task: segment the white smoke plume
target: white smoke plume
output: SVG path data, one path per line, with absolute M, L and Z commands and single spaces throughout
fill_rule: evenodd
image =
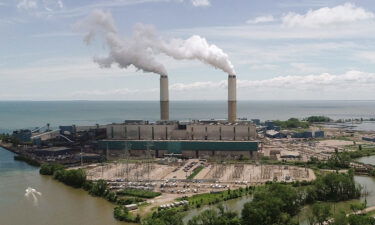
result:
M 172 39 L 169 43 L 165 42 L 160 46 L 158 46 L 160 51 L 178 60 L 187 59 L 191 60 L 195 59 L 210 65 L 216 68 L 220 69 L 229 74 L 234 75 L 235 73 L 233 65 L 230 61 L 228 56 L 223 50 L 212 44 L 212 45 L 207 42 L 206 39 L 201 37 L 197 35 L 194 35 L 186 40 L 176 39 Z
M 131 65 L 135 66 L 136 68 L 145 72 L 151 72 L 162 75 L 167 75 L 165 67 L 154 58 L 153 51 L 147 45 L 148 38 L 139 38 L 136 33 L 133 37 L 128 39 L 122 38 L 117 31 L 112 15 L 110 13 L 99 10 L 94 10 L 88 17 L 76 24 L 76 28 L 88 31 L 84 39 L 87 44 L 90 44 L 97 34 L 105 38 L 106 44 L 109 48 L 110 51 L 108 56 L 104 57 L 94 57 L 94 62 L 98 63 L 102 67 L 107 68 L 112 66 L 112 64 L 116 64 L 121 68 L 127 68 Z
M 155 28 L 151 25 L 135 24 L 132 37 L 126 39 L 121 37 L 118 33 L 112 17 L 110 13 L 99 10 L 95 10 L 84 20 L 78 23 L 80 28 L 84 28 L 89 31 L 84 40 L 89 44 L 94 37 L 98 34 L 102 34 L 105 38 L 110 50 L 109 56 L 104 58 L 96 58 L 93 60 L 103 67 L 109 67 L 116 62 L 122 68 L 127 68 L 130 64 L 146 72 L 153 72 L 162 75 L 166 75 L 166 71 L 163 65 L 155 60 L 155 56 L 160 53 L 165 54 L 177 60 L 198 60 L 214 67 L 220 69 L 229 74 L 235 74 L 233 66 L 229 59 L 228 55 L 221 49 L 215 45 L 209 44 L 205 38 L 195 35 L 185 40 L 181 39 L 176 39 L 166 40 L 159 36 Z

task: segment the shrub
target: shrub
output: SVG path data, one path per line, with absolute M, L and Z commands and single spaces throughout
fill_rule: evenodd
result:
M 118 192 L 117 193 L 118 195 L 122 195 L 138 197 L 143 198 L 154 198 L 161 195 L 161 193 L 157 192 L 150 191 L 146 190 L 132 189 L 125 189 Z
M 56 172 L 55 171 L 64 169 L 64 166 L 59 164 L 42 164 L 40 169 L 39 172 L 40 174 L 45 175 L 52 175 Z
M 118 220 L 128 222 L 136 222 L 136 223 L 140 222 L 140 217 L 138 216 L 136 217 L 132 216 L 127 208 L 123 206 L 116 206 L 114 210 L 114 217 Z

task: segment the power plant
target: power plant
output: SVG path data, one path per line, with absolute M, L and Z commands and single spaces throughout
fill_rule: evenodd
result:
M 169 104 L 168 75 L 160 75 L 160 121 L 127 120 L 123 123 L 117 124 L 109 124 L 105 126 L 107 135 L 106 139 L 98 142 L 101 149 L 109 151 L 121 151 L 124 146 L 133 146 L 128 152 L 134 156 L 143 156 L 147 154 L 147 151 L 151 151 L 154 157 L 163 157 L 172 154 L 184 157 L 211 157 L 215 156 L 226 157 L 252 157 L 254 152 L 258 150 L 256 126 L 252 122 L 245 120 L 237 120 L 236 109 L 237 105 L 236 94 L 236 75 L 228 74 L 228 116 L 227 120 L 194 120 L 189 122 L 179 121 L 171 121 L 169 118 Z
M 168 76 L 164 75 L 161 75 L 160 78 L 160 119 L 163 121 L 169 120 L 169 89 L 168 80 Z
M 251 158 L 258 149 L 256 126 L 252 122 L 242 120 L 235 123 L 229 123 L 225 120 L 195 120 L 190 122 L 176 121 L 159 121 L 155 122 L 139 120 L 127 120 L 123 123 L 119 124 L 109 124 L 105 126 L 107 135 L 105 140 L 99 140 L 99 147 L 104 150 L 117 151 L 121 152 L 124 146 L 131 145 L 130 154 L 134 156 L 144 156 L 149 145 L 154 146 L 149 149 L 154 157 L 163 157 L 172 154 L 187 157 L 197 158 L 202 157 L 211 157 L 215 156 L 235 158 L 241 156 Z
M 211 157 L 217 154 L 225 156 L 233 155 L 251 157 L 253 153 L 257 151 L 258 147 L 256 127 L 252 122 L 245 120 L 237 120 L 236 73 L 228 55 L 216 45 L 208 43 L 206 39 L 198 35 L 194 35 L 186 39 L 167 39 L 158 34 L 155 29 L 150 29 L 146 26 L 140 25 L 133 28 L 134 35 L 124 38 L 117 28 L 111 14 L 103 11 L 95 11 L 83 21 L 87 33 L 84 39 L 86 42 L 99 35 L 104 39 L 109 51 L 106 57 L 96 57 L 93 61 L 103 68 L 108 68 L 115 65 L 123 69 L 133 66 L 141 71 L 160 75 L 160 121 L 129 120 L 122 123 L 104 125 L 101 129 L 106 130 L 106 137 L 99 141 L 100 149 L 105 150 L 120 150 L 125 146 L 133 146 L 130 150 L 131 154 L 140 156 L 145 154 L 145 150 L 154 149 L 154 156 L 159 157 L 170 154 L 178 154 L 184 157 L 197 157 L 206 156 Z M 227 120 L 210 120 L 174 121 L 170 120 L 168 74 L 167 70 L 159 59 L 159 53 L 163 54 L 176 60 L 196 60 L 221 70 L 228 75 L 228 97 Z
M 228 78 L 228 122 L 233 123 L 236 121 L 237 117 L 237 109 L 236 90 L 236 75 L 230 75 L 229 73 Z

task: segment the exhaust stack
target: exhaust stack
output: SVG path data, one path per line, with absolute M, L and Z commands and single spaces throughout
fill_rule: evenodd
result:
M 233 123 L 236 121 L 237 115 L 237 109 L 236 90 L 236 75 L 230 75 L 229 73 L 228 78 L 228 122 Z
M 166 75 L 161 75 L 160 78 L 160 118 L 162 120 L 169 120 L 169 91 L 168 80 L 168 76 Z

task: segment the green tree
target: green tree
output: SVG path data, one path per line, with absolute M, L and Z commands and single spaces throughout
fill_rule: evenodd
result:
M 242 213 L 242 225 L 259 225 L 280 224 L 287 224 L 291 223 L 291 217 L 289 214 L 282 211 L 283 203 L 281 199 L 272 196 L 268 196 L 263 198 L 262 200 L 253 201 L 245 204 Z
M 93 183 L 90 191 L 88 192 L 91 194 L 95 196 L 105 196 L 105 195 L 107 191 L 107 186 L 108 186 L 106 181 L 101 179 Z
M 242 224 L 236 213 L 228 211 L 225 211 L 224 207 L 222 206 L 218 206 L 218 210 L 212 209 L 206 210 L 197 216 L 193 217 L 192 219 L 188 221 L 188 225 L 238 225 Z
M 349 225 L 375 225 L 375 219 L 372 217 L 368 215 L 360 215 L 352 214 L 348 216 Z
M 352 203 L 351 205 L 350 203 L 350 208 L 354 214 L 358 214 L 358 213 L 366 208 L 366 204 L 364 203 Z
M 332 225 L 347 225 L 348 223 L 348 219 L 345 212 L 344 211 L 340 211 L 340 212 L 334 215 L 334 217 Z
M 300 209 L 302 201 L 302 197 L 299 192 L 296 191 L 296 189 L 288 185 L 273 183 L 257 190 L 254 194 L 253 201 L 245 204 L 242 213 L 242 220 L 244 225 L 257 225 L 280 224 L 294 224 L 292 217 L 298 213 Z
M 328 117 L 322 116 L 311 116 L 306 119 L 306 120 L 311 123 L 320 122 L 329 122 L 332 120 Z
M 314 195 L 316 198 L 316 200 L 325 201 L 341 201 L 348 200 L 360 197 L 361 191 L 361 187 L 355 183 L 353 174 L 351 172 L 347 174 L 341 173 L 329 173 L 325 175 L 318 178 L 314 183 L 314 187 L 315 191 Z
M 321 203 L 315 203 L 312 207 L 312 212 L 310 217 L 309 218 L 309 224 L 312 225 L 318 224 L 319 225 L 323 225 L 331 216 L 330 209 L 329 205 Z
M 142 221 L 142 225 L 184 225 L 182 219 L 182 215 L 174 210 L 172 209 L 168 210 L 164 210 L 156 212 L 153 213 L 151 217 L 147 218 Z

